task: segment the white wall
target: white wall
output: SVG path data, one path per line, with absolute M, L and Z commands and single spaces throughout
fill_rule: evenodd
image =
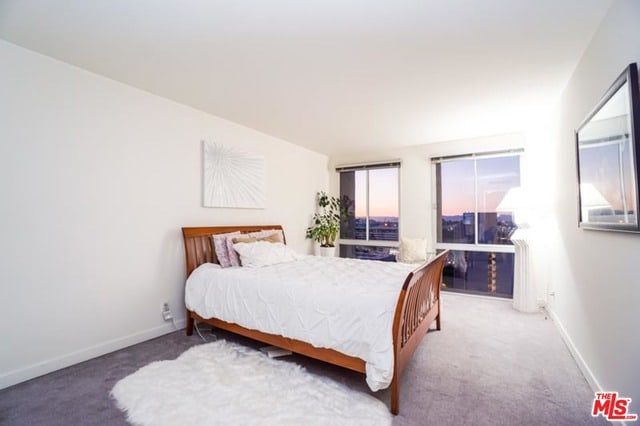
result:
M 429 242 L 429 250 L 433 251 L 434 231 L 433 223 L 435 213 L 432 208 L 432 188 L 431 157 L 492 151 L 517 148 L 523 148 L 527 142 L 524 134 L 510 134 L 504 135 L 482 137 L 414 146 L 394 150 L 363 153 L 346 154 L 330 158 L 330 173 L 331 187 L 334 194 L 339 194 L 339 173 L 335 172 L 335 166 L 339 165 L 383 161 L 395 159 L 401 159 L 400 178 L 400 232 L 401 236 L 412 238 L 426 238 Z
M 640 322 L 640 268 L 638 264 L 640 249 L 640 235 L 580 230 L 577 226 L 578 221 L 574 130 L 594 106 L 609 86 L 630 62 L 640 62 L 640 2 L 633 0 L 618 0 L 614 4 L 589 45 L 566 88 L 551 122 L 530 138 L 528 148 L 538 167 L 537 204 L 546 208 L 536 232 L 539 237 L 533 253 L 535 270 L 547 270 L 546 279 L 549 291 L 556 295 L 549 297 L 549 309 L 594 388 L 620 392 L 623 396 L 633 398 L 632 412 L 640 412 L 640 342 L 636 328 Z
M 284 226 L 288 242 L 299 251 L 307 252 L 311 246 L 303 234 L 315 207 L 315 192 L 328 187 L 327 157 L 277 139 L 0 41 L 0 313 L 0 388 L 67 365 L 171 331 L 171 325 L 161 321 L 161 302 L 169 301 L 176 317 L 183 319 L 184 254 L 180 230 L 181 226 L 278 223 Z M 201 208 L 201 139 L 207 139 L 266 156 L 266 209 L 260 210 Z

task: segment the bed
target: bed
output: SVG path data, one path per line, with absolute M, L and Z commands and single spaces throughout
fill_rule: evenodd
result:
M 261 225 L 257 226 L 238 226 L 182 228 L 184 238 L 188 284 L 186 290 L 188 298 L 186 334 L 192 335 L 195 321 L 205 323 L 246 337 L 365 374 L 371 390 L 390 387 L 390 410 L 394 415 L 399 413 L 400 376 L 415 350 L 434 321 L 437 329 L 441 329 L 440 298 L 440 284 L 446 253 L 442 253 L 430 261 L 417 267 L 395 264 L 381 265 L 395 281 L 391 290 L 388 283 L 365 276 L 371 261 L 363 261 L 340 259 L 326 259 L 304 256 L 290 264 L 256 269 L 242 268 L 221 269 L 213 266 L 219 262 L 212 242 L 212 235 L 234 232 L 249 233 L 270 230 L 281 231 L 284 243 L 284 233 L 280 225 Z M 312 280 L 313 270 L 329 270 L 332 263 L 348 269 L 351 275 L 345 277 L 349 284 L 343 286 L 340 300 L 327 306 L 336 306 L 331 316 L 335 321 L 309 320 L 318 323 L 313 334 L 301 334 L 291 330 L 280 331 L 268 318 L 265 306 L 248 303 L 252 293 L 230 294 L 231 289 L 243 286 L 229 285 L 224 288 L 226 276 L 242 277 L 250 285 L 258 285 L 260 290 L 266 292 L 255 303 L 271 304 L 274 299 L 286 299 L 301 288 L 300 282 L 318 282 L 318 277 Z M 358 311 L 378 297 L 367 289 L 368 281 L 378 281 L 374 284 L 386 293 L 384 310 L 388 311 L 387 319 L 380 319 L 373 315 L 369 321 L 365 314 L 358 315 L 359 319 L 366 320 L 365 329 L 389 329 L 388 333 L 381 331 L 379 335 L 389 339 L 388 346 L 382 338 L 367 338 L 372 347 L 365 354 L 351 348 L 347 341 L 327 343 L 319 336 L 332 333 L 334 328 L 341 325 L 340 309 Z M 241 305 L 245 312 L 236 317 L 210 302 L 199 302 L 194 293 L 215 293 L 214 299 L 221 303 Z M 209 279 L 211 287 L 197 287 L 192 283 L 202 279 Z M 390 361 L 390 368 L 380 368 L 381 375 L 377 377 L 378 364 L 385 366 Z M 351 262 L 359 262 L 368 267 L 361 270 Z M 279 288 L 286 292 L 287 297 L 274 294 Z M 303 275 L 305 280 L 292 280 L 296 273 Z M 248 317 L 261 318 L 260 322 L 249 322 Z M 295 311 L 287 307 L 278 310 L 288 312 Z M 309 296 L 300 296 L 298 300 L 309 300 Z M 381 354 L 371 358 L 368 353 Z M 321 326 L 332 330 L 324 332 Z

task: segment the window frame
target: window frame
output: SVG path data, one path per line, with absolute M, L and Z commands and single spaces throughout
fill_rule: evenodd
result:
M 401 160 L 390 160 L 390 161 L 366 163 L 361 164 L 337 166 L 336 171 L 339 175 L 338 182 L 340 186 L 341 173 L 345 172 L 367 170 L 366 183 L 366 229 L 365 231 L 366 239 L 356 239 L 338 238 L 337 245 L 363 246 L 384 247 L 399 247 L 401 231 Z M 398 169 L 398 177 L 397 181 L 398 189 L 398 240 L 393 241 L 389 240 L 371 240 L 369 233 L 370 205 L 369 206 L 370 196 L 370 184 L 369 171 L 377 169 L 386 169 L 388 168 L 394 168 Z
M 511 244 L 490 244 L 478 243 L 479 212 L 478 211 L 478 172 L 477 161 L 483 159 L 514 156 L 518 156 L 519 160 L 519 177 L 522 186 L 522 161 L 524 153 L 524 148 L 512 149 L 479 153 L 474 153 L 435 157 L 430 158 L 431 165 L 432 197 L 432 225 L 434 249 L 435 251 L 447 249 L 461 251 L 470 251 L 504 253 L 515 253 L 515 246 Z M 438 193 L 437 164 L 450 161 L 458 161 L 461 160 L 474 160 L 474 243 L 448 243 L 438 242 L 438 221 L 442 219 L 438 214 Z

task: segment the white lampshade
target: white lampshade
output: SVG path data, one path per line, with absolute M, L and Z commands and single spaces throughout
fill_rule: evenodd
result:
M 603 209 L 611 209 L 611 205 L 602 194 L 592 183 L 580 183 L 581 222 L 598 222 L 602 220 L 602 216 L 596 215 L 592 217 L 591 213 Z
M 604 196 L 597 190 L 593 184 L 589 183 L 580 183 L 580 190 L 581 200 L 583 207 L 590 208 L 610 208 L 611 206 Z
M 524 192 L 521 187 L 515 187 L 508 190 L 501 202 L 500 202 L 496 208 L 496 212 L 508 212 L 512 213 L 512 220 L 520 227 L 528 227 L 528 221 L 526 217 L 527 201 Z
M 508 190 L 506 194 L 502 200 L 496 208 L 496 211 L 501 212 L 514 212 L 519 211 L 523 209 L 525 205 L 524 195 L 521 187 L 515 187 Z

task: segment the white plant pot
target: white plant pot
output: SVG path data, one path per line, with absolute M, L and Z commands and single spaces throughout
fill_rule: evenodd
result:
M 318 252 L 319 256 L 326 257 L 335 257 L 336 255 L 336 247 L 318 247 Z

